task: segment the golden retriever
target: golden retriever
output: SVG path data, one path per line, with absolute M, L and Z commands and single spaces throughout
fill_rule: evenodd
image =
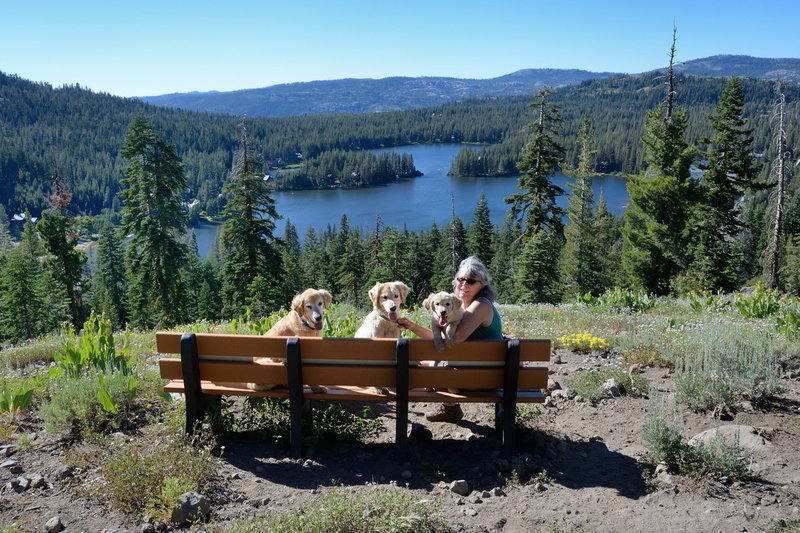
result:
M 430 295 L 423 301 L 422 305 L 431 314 L 431 324 L 432 338 L 435 348 L 439 352 L 443 352 L 445 348 L 451 348 L 455 341 L 455 335 L 456 329 L 463 315 L 462 302 L 455 294 L 442 291 Z
M 400 338 L 399 328 L 396 322 L 399 316 L 398 311 L 400 306 L 406 301 L 410 288 L 401 281 L 377 283 L 367 292 L 374 308 L 365 318 L 362 324 L 353 336 L 357 338 Z M 374 393 L 384 395 L 389 394 L 389 390 L 384 387 L 369 387 Z
M 367 292 L 374 308 L 365 318 L 362 324 L 354 334 L 355 338 L 400 338 L 399 328 L 396 322 L 399 316 L 398 311 L 401 305 L 406 301 L 410 288 L 401 281 L 377 283 Z
M 326 290 L 309 288 L 294 297 L 291 304 L 291 310 L 268 330 L 264 335 L 269 336 L 310 337 L 322 337 L 324 311 L 332 304 L 332 295 Z M 254 390 L 264 391 L 274 389 L 277 385 L 248 383 L 247 387 Z M 282 360 L 269 357 L 255 358 L 255 363 L 262 363 L 273 362 Z M 314 392 L 325 392 L 324 387 L 312 387 Z

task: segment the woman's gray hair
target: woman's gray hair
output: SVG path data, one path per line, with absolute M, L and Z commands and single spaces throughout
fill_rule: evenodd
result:
M 495 301 L 498 295 L 497 291 L 491 284 L 491 277 L 485 265 L 475 256 L 469 256 L 461 262 L 454 278 L 461 277 L 475 279 L 479 280 L 484 286 L 475 297 L 486 297 L 491 301 Z M 455 288 L 457 281 L 453 279 L 453 287 Z

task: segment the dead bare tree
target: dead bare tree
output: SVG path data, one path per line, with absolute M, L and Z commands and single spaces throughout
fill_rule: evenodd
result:
M 776 179 L 775 184 L 770 200 L 770 216 L 768 240 L 764 263 L 764 279 L 765 287 L 769 289 L 776 289 L 779 285 L 780 267 L 782 252 L 783 224 L 787 188 L 789 177 L 788 168 L 786 164 L 788 157 L 785 112 L 785 96 L 779 82 L 776 88 L 778 96 L 775 106 L 773 119 L 777 121 L 777 128 L 775 135 L 776 154 L 773 164 L 772 172 Z

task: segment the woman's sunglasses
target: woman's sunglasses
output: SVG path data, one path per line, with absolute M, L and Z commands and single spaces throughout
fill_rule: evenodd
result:
M 478 282 L 479 280 L 474 279 L 462 278 L 456 278 L 457 283 L 465 283 L 469 285 L 472 285 Z

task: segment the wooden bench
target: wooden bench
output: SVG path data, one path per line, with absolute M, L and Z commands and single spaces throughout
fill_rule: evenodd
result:
M 480 340 L 461 343 L 441 354 L 435 351 L 432 341 L 420 339 L 299 338 L 197 333 L 157 332 L 157 352 L 181 357 L 162 357 L 159 361 L 161 378 L 170 380 L 164 387 L 165 392 L 184 393 L 186 403 L 186 431 L 191 434 L 197 422 L 202 420 L 208 407 L 225 395 L 287 398 L 290 403 L 290 446 L 292 457 L 303 457 L 303 420 L 309 415 L 305 400 L 337 401 L 394 402 L 396 411 L 396 444 L 401 457 L 407 454 L 409 402 L 466 402 L 493 403 L 495 407 L 495 428 L 500 434 L 504 452 L 508 457 L 514 452 L 516 403 L 543 403 L 548 377 L 546 363 L 550 357 L 552 343 L 548 340 Z M 265 391 L 255 391 L 245 387 L 247 382 L 284 384 L 287 386 Z M 448 366 L 420 366 L 421 361 L 439 360 L 443 358 L 449 361 Z M 281 361 L 267 364 L 255 363 L 253 357 L 271 357 Z M 369 387 L 385 387 L 391 389 L 388 395 L 378 394 Z M 325 386 L 328 392 L 314 393 L 309 387 L 318 385 Z M 449 388 L 460 389 L 458 393 L 447 392 Z

